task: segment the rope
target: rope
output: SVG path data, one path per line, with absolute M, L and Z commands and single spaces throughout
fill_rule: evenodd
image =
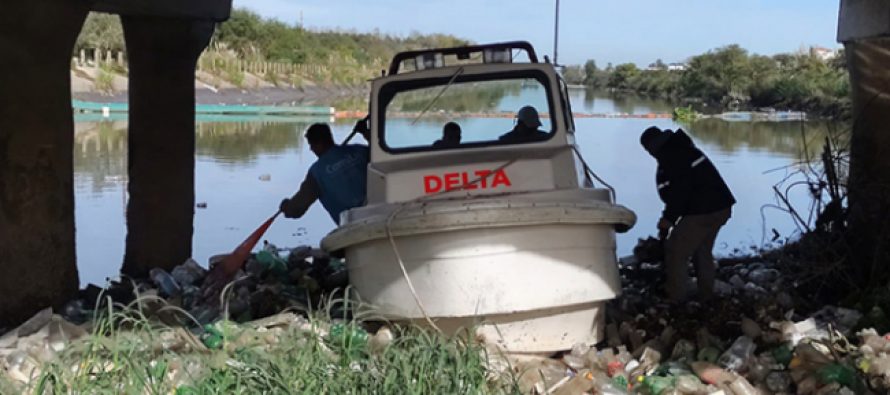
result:
M 442 194 L 463 190 L 484 180 L 498 172 L 515 163 L 517 159 L 511 159 L 490 172 L 454 189 L 441 191 L 433 194 L 421 196 L 416 198 L 399 204 L 387 218 L 386 225 L 386 234 L 392 248 L 400 269 L 414 299 L 424 318 L 431 327 L 441 334 L 444 333 L 434 322 L 427 312 L 421 299 L 418 294 L 408 273 L 391 230 L 391 223 L 400 212 L 410 204 L 429 199 Z
M 447 84 L 440 91 L 425 107 L 419 115 L 412 121 L 411 126 L 415 125 L 429 110 L 438 100 L 452 85 L 458 76 L 462 74 L 465 68 L 459 67 L 452 76 Z
M 582 164 L 584 168 L 586 177 L 589 179 L 591 176 L 602 184 L 609 189 L 612 196 L 613 203 L 617 202 L 617 197 L 615 189 L 601 178 L 590 168 L 580 152 L 577 147 L 577 145 L 572 145 L 573 150 L 574 150 Z

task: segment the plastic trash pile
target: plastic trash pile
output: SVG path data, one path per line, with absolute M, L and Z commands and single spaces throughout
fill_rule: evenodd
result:
M 556 356 L 504 355 L 489 344 L 487 353 L 492 380 L 527 394 L 637 394 L 660 395 L 689 394 L 739 395 L 762 394 L 890 394 L 890 336 L 867 326 L 884 315 L 882 311 L 863 312 L 829 305 L 804 315 L 796 311 L 795 282 L 778 265 L 768 262 L 744 264 L 720 268 L 716 288 L 718 296 L 706 303 L 693 301 L 678 306 L 667 302 L 660 290 L 663 277 L 656 241 L 642 241 L 634 258 L 622 259 L 620 271 L 625 292 L 608 306 L 604 342 L 594 346 L 580 344 Z M 332 338 L 376 353 L 386 348 L 396 335 L 387 327 L 370 331 L 345 322 L 311 322 L 295 313 L 280 313 L 296 306 L 315 306 L 330 293 L 349 284 L 343 263 L 313 248 L 299 247 L 284 255 L 270 243 L 252 257 L 223 295 L 222 308 L 198 303 L 197 293 L 208 271 L 191 260 L 168 272 L 153 269 L 148 280 L 115 282 L 105 289 L 89 285 L 57 315 L 48 309 L 0 338 L 0 367 L 10 382 L 26 383 L 38 376 L 43 363 L 54 361 L 71 343 L 90 336 L 93 312 L 109 299 L 117 306 L 136 305 L 149 320 L 167 323 L 153 336 L 131 339 L 151 357 L 174 353 L 178 359 L 171 363 L 168 379 L 185 386 L 207 374 L 208 368 L 187 355 L 252 348 L 271 350 L 282 345 L 282 339 L 314 339 L 331 359 L 337 359 L 336 350 L 325 348 Z M 337 311 L 330 316 L 347 317 L 348 312 Z
M 620 268 L 624 295 L 608 304 L 604 343 L 594 347 L 578 344 L 571 351 L 553 358 L 525 356 L 512 365 L 522 392 L 536 394 L 709 394 L 738 395 L 763 394 L 890 394 L 890 334 L 860 328 L 874 312 L 865 315 L 853 309 L 827 306 L 806 316 L 795 312 L 797 294 L 793 276 L 783 274 L 778 265 L 768 262 L 743 264 L 719 268 L 715 290 L 718 296 L 704 303 L 695 300 L 679 305 L 668 303 L 661 288 L 664 281 L 659 242 L 652 238 L 639 242 L 634 257 L 622 258 Z M 694 292 L 695 284 L 690 282 L 690 292 Z
M 230 356 L 247 349 L 265 353 L 275 352 L 279 347 L 299 347 L 300 343 L 318 348 L 325 360 L 318 363 L 330 365 L 338 360 L 337 350 L 343 349 L 343 344 L 348 344 L 350 349 L 366 350 L 371 354 L 379 354 L 392 343 L 394 336 L 389 326 L 382 326 L 374 334 L 370 334 L 360 327 L 346 322 L 309 321 L 305 317 L 289 312 L 243 323 L 221 320 L 193 331 L 180 327 L 161 327 L 148 331 L 122 331 L 116 334 L 114 342 L 110 343 L 89 334 L 90 324 L 74 325 L 47 308 L 14 330 L 0 337 L 0 371 L 4 372 L 6 381 L 12 384 L 12 388 L 4 388 L 0 377 L 0 393 L 25 393 L 35 385 L 48 364 L 71 363 L 70 370 L 75 375 L 82 371 L 84 375 L 91 376 L 127 368 L 125 364 L 108 355 L 101 358 L 62 358 L 62 353 L 70 348 L 77 353 L 88 353 L 92 350 L 127 347 L 139 350 L 140 358 L 146 358 L 151 366 L 164 365 L 164 377 L 169 387 L 177 389 L 176 394 L 191 394 L 190 386 L 207 378 L 215 364 L 238 368 L 240 362 Z M 84 346 L 83 341 L 93 346 Z
M 161 269 L 151 269 L 149 279 L 113 281 L 104 289 L 91 284 L 81 291 L 79 297 L 68 303 L 60 313 L 66 320 L 76 323 L 82 323 L 90 319 L 97 306 L 108 298 L 116 305 L 128 305 L 138 298 L 160 297 L 165 301 L 164 305 L 180 308 L 188 312 L 189 317 L 166 310 L 158 313 L 158 317 L 166 324 L 194 325 L 193 319 L 202 325 L 213 322 L 223 317 L 236 322 L 244 322 L 269 316 L 294 307 L 315 308 L 324 296 L 348 285 L 347 271 L 342 261 L 329 256 L 321 250 L 305 246 L 289 250 L 281 250 L 269 243 L 264 243 L 263 249 L 251 256 L 225 292 L 222 299 L 215 303 L 200 303 L 199 290 L 209 271 L 191 259 L 176 267 L 169 273 Z M 225 256 L 220 255 L 210 258 L 210 267 L 223 260 Z

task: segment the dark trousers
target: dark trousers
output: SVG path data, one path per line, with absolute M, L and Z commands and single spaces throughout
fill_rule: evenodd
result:
M 695 265 L 697 276 L 697 284 L 700 298 L 710 298 L 713 294 L 714 283 L 716 275 L 716 264 L 712 254 L 712 250 L 720 228 L 727 222 L 731 215 L 731 209 L 728 208 L 717 212 L 707 214 L 683 216 L 673 228 L 665 244 L 665 265 L 667 278 L 666 287 L 667 294 L 672 301 L 681 302 L 687 298 L 686 287 L 689 278 L 688 267 L 688 262 L 691 257 Z

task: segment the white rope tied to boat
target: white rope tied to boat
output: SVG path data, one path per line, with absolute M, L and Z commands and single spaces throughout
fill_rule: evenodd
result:
M 463 190 L 484 180 L 511 165 L 517 161 L 517 159 L 510 159 L 490 172 L 471 181 L 455 189 L 445 190 L 428 195 L 421 196 L 411 200 L 399 204 L 387 218 L 385 229 L 387 237 L 389 241 L 404 278 L 414 299 L 424 318 L 438 333 L 443 334 L 443 332 L 434 322 L 427 312 L 411 280 L 399 251 L 393 235 L 391 231 L 391 223 L 402 210 L 410 204 L 419 202 L 442 194 Z

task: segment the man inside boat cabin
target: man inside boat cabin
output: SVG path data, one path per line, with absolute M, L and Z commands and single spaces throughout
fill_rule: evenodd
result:
M 447 122 L 443 128 L 443 137 L 433 143 L 432 148 L 455 148 L 460 146 L 461 140 L 461 134 L 462 132 L 460 126 L 454 122 Z
M 315 123 L 308 128 L 305 135 L 312 151 L 318 159 L 310 168 L 298 191 L 291 197 L 283 200 L 279 207 L 286 218 L 301 218 L 316 200 L 320 201 L 335 223 L 339 225 L 341 212 L 364 204 L 366 199 L 366 188 L 367 166 L 369 162 L 369 146 L 359 144 L 339 145 L 335 143 L 329 125 L 322 123 Z M 369 142 L 368 129 L 363 119 L 356 124 L 355 131 L 362 134 Z
M 533 106 L 524 106 L 517 111 L 516 120 L 516 124 L 512 130 L 500 136 L 498 140 L 501 142 L 511 143 L 515 143 L 544 140 L 548 138 L 548 133 L 537 129 L 542 125 L 538 112 Z
M 643 131 L 640 141 L 645 150 L 656 159 L 658 164 L 656 182 L 658 193 L 665 206 L 657 225 L 661 239 L 666 237 L 665 246 L 666 291 L 671 301 L 682 302 L 687 299 L 686 286 L 689 279 L 688 262 L 691 257 L 695 265 L 699 298 L 708 299 L 712 297 L 716 272 L 712 251 L 718 232 L 731 216 L 731 208 L 736 201 L 719 172 L 705 154 L 695 146 L 690 137 L 681 129 L 674 132 L 668 129 L 663 131 L 653 126 Z

